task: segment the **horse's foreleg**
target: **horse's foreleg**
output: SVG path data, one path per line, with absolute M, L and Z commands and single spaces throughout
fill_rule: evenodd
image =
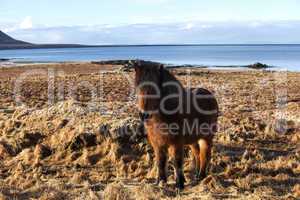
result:
M 167 152 L 164 148 L 160 147 L 155 147 L 154 149 L 156 161 L 156 165 L 158 170 L 158 174 L 156 184 L 159 184 L 160 182 L 161 181 L 165 183 L 167 182 L 166 169 L 167 156 Z
M 199 153 L 200 161 L 200 180 L 201 180 L 206 177 L 206 175 L 207 167 L 210 161 L 211 156 L 212 140 L 213 139 L 201 139 L 199 140 L 200 150 L 200 155 Z
M 183 157 L 184 159 L 183 152 L 183 146 L 175 146 L 171 148 L 174 148 L 174 163 L 175 171 L 176 183 L 176 187 L 181 190 L 184 189 L 184 184 L 185 180 L 183 170 Z

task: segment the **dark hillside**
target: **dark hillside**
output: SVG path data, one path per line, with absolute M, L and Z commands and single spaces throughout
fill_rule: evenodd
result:
M 90 47 L 85 45 L 71 44 L 34 44 L 15 39 L 4 33 L 5 32 L 0 31 L 0 50 L 11 49 L 32 49 L 51 48 L 71 48 L 86 47 Z
M 0 32 L 0 45 L 30 45 L 30 43 L 25 42 L 18 40 L 16 40 L 8 35 L 1 31 Z

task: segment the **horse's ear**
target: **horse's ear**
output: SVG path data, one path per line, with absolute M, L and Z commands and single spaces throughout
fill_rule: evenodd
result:
M 162 64 L 161 65 L 160 63 L 159 68 L 161 72 L 164 68 L 164 65 Z
M 137 68 L 139 68 L 141 65 L 141 61 L 139 60 L 131 60 L 130 63 L 132 65 L 136 72 Z

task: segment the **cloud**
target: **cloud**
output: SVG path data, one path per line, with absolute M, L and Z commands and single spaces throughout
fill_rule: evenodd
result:
M 32 29 L 33 28 L 33 24 L 32 17 L 28 16 L 27 15 L 24 19 L 18 22 L 3 22 L 0 27 L 0 29 L 7 33 L 14 32 L 19 31 L 17 30 L 21 30 Z
M 101 25 L 77 26 L 49 27 L 40 27 L 36 26 L 29 29 L 17 29 L 9 33 L 15 38 L 35 43 L 69 43 L 92 44 L 161 44 L 196 43 L 200 44 L 247 43 L 251 44 L 258 43 L 300 43 L 300 21 L 282 21 L 266 22 L 262 21 L 250 22 L 206 22 L 192 21 L 183 23 L 168 23 L 130 24 L 117 26 Z
M 33 24 L 32 19 L 30 16 L 26 16 L 28 17 L 25 17 L 21 23 L 20 22 L 19 28 L 22 29 L 29 29 L 33 28 Z
M 257 27 L 263 26 L 263 23 L 255 21 L 250 23 L 249 22 L 249 26 L 255 28 L 259 28 Z
M 195 25 L 193 23 L 189 23 L 185 25 L 182 29 L 184 30 L 188 30 L 192 29 Z
M 214 26 L 210 24 L 202 24 L 204 25 L 199 26 L 204 29 L 208 28 L 212 28 Z

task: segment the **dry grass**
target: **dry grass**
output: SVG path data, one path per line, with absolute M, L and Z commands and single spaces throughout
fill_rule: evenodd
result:
M 102 99 L 98 96 L 92 105 L 86 104 L 91 98 L 89 90 L 80 86 L 73 97 L 68 94 L 68 85 L 86 81 L 97 88 L 96 92 L 100 94 L 99 70 L 109 70 L 108 66 L 84 64 L 65 64 L 52 67 L 56 70 L 64 70 L 65 74 L 55 78 L 56 92 L 58 86 L 64 85 L 65 97 L 59 100 L 56 96 L 52 105 L 47 104 L 47 80 L 42 75 L 34 76 L 24 80 L 22 92 L 23 99 L 29 107 L 16 106 L 13 100 L 12 92 L 17 75 L 25 71 L 18 68 L 2 69 L 0 75 L 0 199 L 147 199 L 280 199 L 300 199 L 300 133 L 299 129 L 300 115 L 300 96 L 299 92 L 300 74 L 296 73 L 279 74 L 270 72 L 250 71 L 239 72 L 225 71 L 191 70 L 191 86 L 205 87 L 215 92 L 221 107 L 220 124 L 222 128 L 216 136 L 209 176 L 199 184 L 194 184 L 192 177 L 191 160 L 188 150 L 186 154 L 185 173 L 187 180 L 187 187 L 179 196 L 176 192 L 173 175 L 170 167 L 168 186 L 162 187 L 154 186 L 153 151 L 143 136 L 133 134 L 134 130 L 142 131 L 134 102 L 128 97 L 131 92 L 127 77 L 133 77 L 133 73 L 121 74 L 115 71 L 105 73 L 103 82 L 104 86 Z M 279 88 L 287 90 L 287 105 L 280 109 L 277 104 Z M 182 82 L 187 83 L 187 78 L 182 68 L 173 71 Z M 125 128 L 130 134 L 122 137 L 121 133 Z M 279 114 L 282 114 L 282 120 L 277 120 Z

